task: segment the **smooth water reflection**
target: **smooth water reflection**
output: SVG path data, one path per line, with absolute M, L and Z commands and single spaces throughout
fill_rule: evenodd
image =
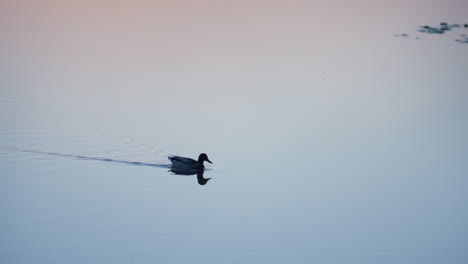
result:
M 206 185 L 207 183 L 211 178 L 204 178 L 203 176 L 205 171 L 203 169 L 195 171 L 187 171 L 183 170 L 171 169 L 170 171 L 177 175 L 185 175 L 183 176 L 197 175 L 197 180 L 200 185 Z
M 467 173 L 468 135 L 467 46 L 445 39 L 463 28 L 444 32 L 443 37 L 429 33 L 417 41 L 392 36 L 432 21 L 466 22 L 467 1 L 374 2 L 258 1 L 234 1 L 227 5 L 204 0 L 192 6 L 178 1 L 110 4 L 98 1 L 91 6 L 77 1 L 74 5 L 32 2 L 1 7 L 0 30 L 7 37 L 1 40 L 0 83 L 0 263 L 383 263 L 468 263 L 466 248 L 468 241 Z M 170 154 L 196 158 L 201 152 L 208 153 L 216 167 L 202 172 L 174 171 L 167 158 Z

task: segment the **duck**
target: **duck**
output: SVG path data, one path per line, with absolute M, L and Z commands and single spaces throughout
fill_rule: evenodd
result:
M 209 159 L 206 153 L 201 153 L 198 158 L 198 161 L 195 160 L 190 158 L 178 156 L 172 156 L 168 157 L 172 164 L 172 169 L 175 169 L 181 171 L 191 171 L 195 170 L 197 171 L 205 169 L 204 165 L 204 161 L 206 161 L 210 163 L 212 163 Z

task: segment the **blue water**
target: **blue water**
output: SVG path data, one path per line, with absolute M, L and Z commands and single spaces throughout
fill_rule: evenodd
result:
M 370 24 L 377 16 L 372 10 L 348 27 L 347 21 L 334 26 L 312 21 L 308 12 L 292 15 L 293 19 L 276 20 L 280 13 L 268 13 L 264 20 L 247 20 L 242 28 L 226 22 L 227 29 L 208 20 L 198 25 L 187 24 L 187 37 L 173 20 L 173 29 L 147 34 L 155 28 L 136 27 L 131 30 L 121 26 L 113 34 L 101 27 L 75 32 L 55 20 L 45 15 L 36 28 L 26 27 L 37 34 L 34 49 L 29 49 L 28 32 L 19 30 L 11 38 L 25 45 L 5 45 L 2 49 L 9 59 L 1 61 L 0 121 L 0 263 L 192 263 L 433 263 L 456 264 L 468 263 L 468 193 L 468 103 L 467 45 L 439 36 L 427 34 L 419 40 L 393 37 L 425 23 L 421 18 L 402 19 L 395 25 L 377 18 L 377 27 Z M 197 158 L 204 151 L 212 162 L 202 176 L 211 180 L 201 186 L 196 175 L 177 175 L 169 171 L 169 154 Z M 408 13 L 417 14 L 421 5 L 415 5 Z
M 301 96 L 287 91 L 281 99 L 275 95 L 250 102 L 229 102 L 227 109 L 210 107 L 210 111 L 200 108 L 137 114 L 135 109 L 110 109 L 105 113 L 97 108 L 63 103 L 24 101 L 19 98 L 2 99 L 2 146 L 16 149 L 1 149 L 1 256 L 5 263 L 75 263 L 94 262 L 137 263 L 182 263 L 297 262 L 346 263 L 349 259 L 361 263 L 410 263 L 424 260 L 430 263 L 462 263 L 467 259 L 465 254 L 467 212 L 466 205 L 466 115 L 457 115 L 455 108 L 465 106 L 435 98 L 416 103 L 418 107 L 408 106 L 406 95 L 394 95 L 389 102 L 386 94 L 368 92 L 369 100 L 346 98 L 326 91 L 316 100 L 311 90 L 303 90 Z M 167 168 L 113 161 L 129 161 L 151 164 L 170 164 L 166 157 L 172 153 L 196 158 L 200 152 L 206 152 L 214 163 L 204 176 L 211 179 L 204 187 L 198 184 L 196 176 L 181 176 L 170 173 Z M 218 105 L 220 99 L 205 93 L 205 104 Z M 139 109 L 150 109 L 152 105 L 134 105 Z M 341 103 L 347 104 L 346 109 L 338 109 Z

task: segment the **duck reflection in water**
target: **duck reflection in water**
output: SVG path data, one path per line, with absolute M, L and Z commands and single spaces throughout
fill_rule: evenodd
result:
M 205 153 L 201 153 L 197 161 L 193 159 L 184 157 L 176 156 L 171 156 L 168 158 L 172 163 L 170 171 L 178 175 L 193 175 L 197 174 L 197 180 L 200 185 L 204 185 L 212 178 L 204 178 L 203 176 L 205 167 L 204 166 L 204 161 L 212 163 L 208 158 L 208 157 Z
M 204 171 L 203 169 L 199 170 L 191 171 L 183 171 L 171 168 L 170 171 L 171 172 L 177 175 L 183 175 L 188 176 L 197 174 L 197 180 L 200 185 L 204 185 L 212 178 L 205 178 L 203 177 Z

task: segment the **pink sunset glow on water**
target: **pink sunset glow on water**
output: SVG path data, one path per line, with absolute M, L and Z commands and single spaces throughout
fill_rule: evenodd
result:
M 467 105 L 467 44 L 455 41 L 467 33 L 466 1 L 251 1 L 1 1 L 0 6 L 0 145 L 0 263 L 390 263 L 466 263 L 467 212 L 466 208 Z M 195 159 L 206 152 L 213 164 L 195 175 L 182 176 L 170 171 L 172 154 Z M 420 33 L 421 27 L 440 27 L 445 24 L 460 26 L 439 34 Z

